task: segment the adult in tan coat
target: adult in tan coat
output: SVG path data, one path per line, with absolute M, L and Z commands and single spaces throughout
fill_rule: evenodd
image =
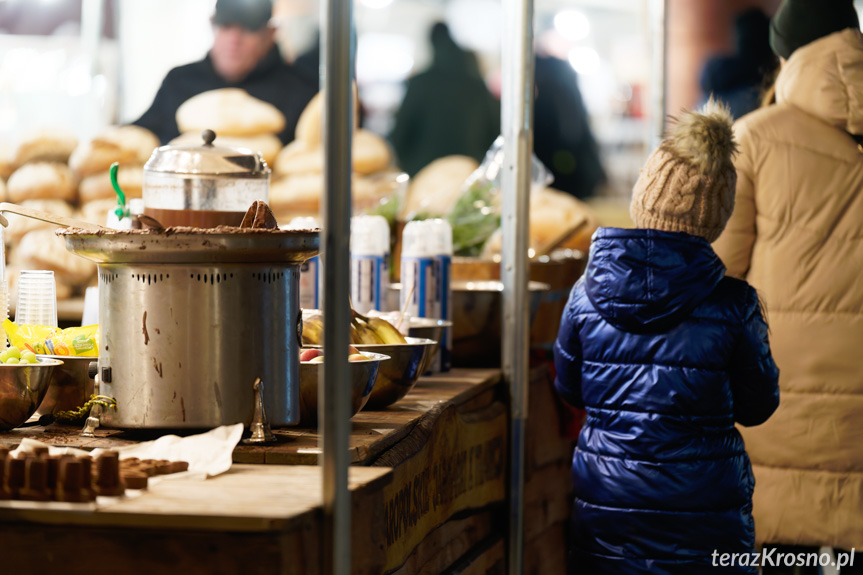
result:
M 754 513 L 758 543 L 815 546 L 827 545 L 842 549 L 863 548 L 863 148 L 858 145 L 863 139 L 863 44 L 854 13 L 854 27 L 827 34 L 792 50 L 782 50 L 781 38 L 771 38 L 774 49 L 785 61 L 776 82 L 776 104 L 743 117 L 734 127 L 740 150 L 735 161 L 738 174 L 735 209 L 723 235 L 713 246 L 733 276 L 747 279 L 759 292 L 768 312 L 774 358 L 780 370 L 781 406 L 768 422 L 758 427 L 741 429 L 755 472 Z M 856 557 L 855 571 L 844 567 L 842 573 L 860 573 L 863 557 Z M 813 573 L 817 571 L 767 570 L 763 573 Z M 816 9 L 824 9 L 825 3 L 812 2 Z

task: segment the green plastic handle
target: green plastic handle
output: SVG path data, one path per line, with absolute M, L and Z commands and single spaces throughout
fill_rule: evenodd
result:
M 118 197 L 118 206 L 113 212 L 121 219 L 129 214 L 126 206 L 126 198 L 124 193 L 119 186 L 117 178 L 119 163 L 115 161 L 110 167 L 110 179 L 113 188 Z

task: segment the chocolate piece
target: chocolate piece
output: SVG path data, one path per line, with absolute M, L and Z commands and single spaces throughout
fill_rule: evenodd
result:
M 9 493 L 12 498 L 17 498 L 21 489 L 25 486 L 25 474 L 26 460 L 22 458 L 9 457 L 6 462 L 6 486 Z
M 56 492 L 58 485 L 59 471 L 60 463 L 64 456 L 48 456 L 45 460 L 47 465 L 46 472 L 46 483 L 48 489 L 52 494 Z
M 48 456 L 49 452 L 49 448 L 46 446 L 37 446 L 32 449 L 32 453 L 37 457 L 44 457 Z
M 82 489 L 91 501 L 95 500 L 96 494 L 93 483 L 93 476 L 92 471 L 93 459 L 88 455 L 77 457 L 77 459 L 81 464 Z
M 87 490 L 82 489 L 82 464 L 79 459 L 71 457 L 65 457 L 60 462 L 58 486 L 55 497 L 58 501 L 71 502 L 85 502 L 90 501 L 90 496 Z
M 264 201 L 255 200 L 244 216 L 240 225 L 240 229 L 267 229 L 269 230 L 278 229 L 278 224 L 272 211 Z
M 118 453 L 109 451 L 99 456 L 96 460 L 96 477 L 94 487 L 97 495 L 104 496 L 118 496 L 124 494 L 124 488 L 119 473 L 119 462 Z
M 6 486 L 7 467 L 5 459 L 0 459 L 0 500 L 12 499 L 12 495 L 8 490 Z
M 5 462 L 5 460 L 8 456 L 10 451 L 9 448 L 5 447 L 0 447 L 0 463 Z
M 174 461 L 170 463 L 172 469 L 171 473 L 175 473 L 182 472 L 188 470 L 189 463 L 185 461 Z
M 158 460 L 156 463 L 156 472 L 160 475 L 173 473 L 172 469 L 172 465 L 170 461 L 166 460 Z
M 125 472 L 120 475 L 127 489 L 146 489 L 148 485 L 148 477 L 145 473 L 139 472 Z
M 19 493 L 20 499 L 34 501 L 46 501 L 50 499 L 50 493 L 47 487 L 47 463 L 45 459 L 40 457 L 35 457 L 26 460 L 25 477 L 25 484 Z

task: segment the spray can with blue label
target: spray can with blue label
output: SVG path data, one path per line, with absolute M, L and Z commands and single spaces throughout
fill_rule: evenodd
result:
M 388 222 L 383 216 L 354 216 L 351 221 L 351 298 L 354 309 L 361 314 L 366 314 L 371 310 L 388 311 L 387 306 L 389 283 L 390 233 Z
M 444 320 L 452 321 L 451 271 L 453 251 L 452 228 L 448 221 L 441 219 L 434 219 L 427 222 L 430 229 L 431 251 L 434 257 L 436 288 L 437 312 L 433 317 Z M 452 328 L 448 327 L 443 330 L 439 347 L 439 353 L 432 366 L 432 372 L 445 372 L 450 370 L 451 364 L 452 336 Z
M 401 274 L 400 308 L 412 317 L 433 318 L 439 311 L 436 289 L 437 279 L 435 273 L 436 269 L 434 255 L 428 235 L 429 227 L 427 221 L 414 221 L 406 224 L 402 233 Z
M 320 256 L 314 256 L 301 264 L 300 271 L 299 287 L 300 309 L 320 309 L 320 297 L 322 285 L 322 270 L 320 264 Z M 320 224 L 315 217 L 296 217 L 284 229 L 295 229 L 299 230 L 320 229 Z

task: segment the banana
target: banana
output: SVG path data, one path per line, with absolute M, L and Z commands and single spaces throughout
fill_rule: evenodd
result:
M 404 337 L 393 325 L 383 318 L 377 317 L 369 317 L 367 324 L 369 328 L 376 333 L 383 343 L 388 344 L 402 344 L 406 343 L 406 339 Z
M 377 333 L 367 325 L 357 321 L 356 327 L 362 344 L 384 344 L 385 342 Z
M 309 345 L 323 345 L 323 316 L 320 314 L 316 314 L 303 321 L 302 336 L 303 343 Z

